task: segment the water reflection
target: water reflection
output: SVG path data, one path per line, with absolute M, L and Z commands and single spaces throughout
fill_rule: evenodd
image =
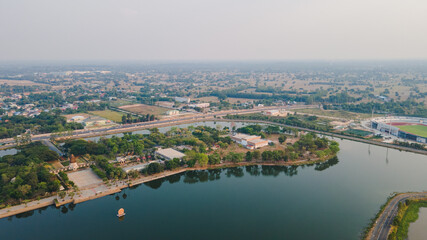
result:
M 250 166 L 246 166 L 245 169 L 248 174 L 252 176 L 259 176 L 261 173 L 259 165 L 254 165 Z
M 234 167 L 222 169 L 201 170 L 191 171 L 173 175 L 168 177 L 144 183 L 147 186 L 153 189 L 157 189 L 160 188 L 163 182 L 168 182 L 172 184 L 182 181 L 183 183 L 190 184 L 201 183 L 211 181 L 219 180 L 222 174 L 227 177 L 234 177 L 239 178 L 243 177 L 246 173 L 252 176 L 271 176 L 276 177 L 283 173 L 285 175 L 290 177 L 294 176 L 298 174 L 298 168 L 314 167 L 314 170 L 319 171 L 323 171 L 339 163 L 338 158 L 334 157 L 324 162 L 313 164 L 315 163 L 296 166 L 277 166 L 255 165 L 239 167 Z M 130 189 L 137 188 L 134 187 Z
M 333 157 L 335 158 L 332 158 L 327 161 L 321 163 L 317 163 L 314 169 L 318 171 L 322 171 L 327 169 L 334 165 L 338 164 L 339 161 L 337 157 Z
M 255 165 L 238 167 L 234 167 L 222 169 L 201 170 L 185 172 L 183 173 L 172 175 L 168 177 L 144 183 L 144 185 L 152 189 L 159 189 L 164 182 L 168 182 L 171 184 L 181 182 L 188 184 L 202 183 L 212 181 L 220 180 L 222 175 L 228 178 L 233 177 L 239 178 L 243 177 L 246 173 L 251 176 L 269 176 L 276 177 L 282 174 L 291 177 L 298 174 L 298 168 L 306 168 L 314 166 L 314 170 L 319 171 L 323 171 L 339 163 L 338 159 L 336 157 L 321 163 L 301 165 L 299 166 L 275 166 Z M 13 217 L 20 218 L 26 218 L 34 215 L 35 211 L 40 213 L 49 207 L 45 207 L 37 210 L 30 211 L 9 217 L 8 220 L 11 221 Z M 62 214 L 66 214 L 75 209 L 76 204 L 71 203 L 57 208 Z M 125 199 L 129 196 L 124 191 L 123 194 L 115 194 L 114 199 L 118 201 L 121 199 Z M 136 188 L 139 186 L 135 186 L 128 188 L 131 190 Z
M 386 155 L 386 164 L 390 163 L 389 162 L 388 155 L 389 148 L 387 148 Z
M 236 167 L 234 168 L 227 168 L 226 171 L 225 175 L 228 177 L 234 176 L 235 177 L 239 177 L 239 178 L 244 176 L 243 167 Z
M 62 207 L 58 207 L 61 209 L 61 213 L 66 214 L 70 211 L 73 211 L 75 209 L 76 205 L 77 204 L 71 203 L 67 205 L 63 205 Z
M 30 217 L 34 215 L 35 210 L 31 210 L 33 211 L 30 211 L 22 213 L 15 215 L 15 217 L 19 219 L 20 218 L 25 218 Z
M 65 214 L 68 212 L 68 208 L 64 205 L 63 207 L 62 205 L 61 211 L 64 215 Z

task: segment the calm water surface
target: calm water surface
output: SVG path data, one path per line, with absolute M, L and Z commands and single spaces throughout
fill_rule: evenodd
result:
M 426 156 L 378 147 L 344 140 L 340 141 L 341 147 L 338 160 L 319 165 L 300 167 L 247 167 L 219 170 L 190 172 L 125 190 L 121 193 L 71 206 L 59 208 L 52 207 L 5 219 L 0 219 L 0 239 L 140 239 L 328 239 L 347 240 L 358 239 L 362 230 L 386 200 L 387 196 L 394 192 L 427 190 L 427 160 Z M 116 212 L 122 206 L 128 213 L 121 222 L 116 216 Z
M 13 155 L 17 153 L 18 152 L 17 149 L 13 148 L 10 149 L 0 150 L 0 157 L 2 157 L 8 155 Z
M 408 240 L 425 240 L 427 235 L 427 208 L 420 208 L 419 217 L 415 222 L 410 224 L 408 234 Z

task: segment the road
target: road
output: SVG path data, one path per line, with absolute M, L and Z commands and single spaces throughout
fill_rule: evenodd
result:
M 64 154 L 54 145 L 53 145 L 51 141 L 47 140 L 42 140 L 41 142 L 45 145 L 49 147 L 49 149 L 56 152 L 56 154 L 57 152 L 59 156 L 63 156 Z
M 92 129 L 87 129 L 77 130 L 73 131 L 72 137 L 75 138 L 84 137 L 88 137 L 102 135 L 106 135 L 114 133 L 128 132 L 133 131 L 140 129 L 147 128 L 156 127 L 156 125 L 173 124 L 179 124 L 184 122 L 201 120 L 216 117 L 224 116 L 228 115 L 256 113 L 268 110 L 285 108 L 284 106 L 275 106 L 271 107 L 260 107 L 252 109 L 234 110 L 224 111 L 202 114 L 202 113 L 189 116 L 172 118 L 165 119 L 153 121 L 128 124 L 116 125 L 107 127 Z M 50 133 L 45 134 L 41 134 L 31 136 L 32 141 L 46 140 L 50 138 Z M 286 110 L 300 108 L 318 108 L 317 105 L 299 105 L 297 106 L 287 106 L 286 105 Z M 9 145 L 3 147 L 12 147 L 15 141 L 12 137 L 7 139 L 1 139 L 0 143 L 9 144 Z
M 344 139 L 375 145 L 384 147 L 389 148 L 411 152 L 427 155 L 427 150 L 416 149 L 402 146 L 396 145 L 390 143 L 380 142 L 378 141 L 361 138 L 353 137 L 351 136 L 338 134 L 336 133 L 320 131 L 306 128 L 299 127 L 283 124 L 268 121 L 256 120 L 245 120 L 235 119 L 231 120 L 227 119 L 227 121 L 248 122 L 259 123 L 270 124 L 284 127 L 288 127 L 296 129 L 301 131 L 312 132 L 318 134 L 320 134 L 334 137 Z
M 399 202 L 403 202 L 408 199 L 427 198 L 427 192 L 423 192 L 419 193 L 406 193 L 395 196 L 389 203 L 384 210 L 376 222 L 371 233 L 368 238 L 370 240 L 387 240 L 388 235 L 390 231 L 392 222 L 395 216 L 397 215 Z
M 191 116 L 171 118 L 167 119 L 154 121 L 120 125 L 110 126 L 111 127 L 98 128 L 90 130 L 86 129 L 78 130 L 73 131 L 72 138 L 83 138 L 129 132 L 150 128 L 181 124 L 200 121 L 220 121 L 220 119 L 214 118 L 228 115 L 256 113 L 267 110 L 285 108 L 285 107 L 276 107 L 268 107 L 249 109 L 225 111 L 203 114 L 196 114 Z M 366 143 L 369 144 L 411 152 L 427 155 L 427 151 L 418 149 L 395 145 L 388 143 L 365 139 L 328 132 L 319 131 L 310 129 L 272 122 L 259 120 L 246 120 L 238 119 L 232 120 L 226 119 L 224 121 L 249 122 L 270 124 L 297 129 L 301 131 L 313 132 L 319 134 Z M 14 139 L 12 138 L 0 140 L 0 143 L 8 144 L 0 148 L 1 149 L 12 147 L 14 146 Z M 50 134 L 32 135 L 32 141 L 46 140 L 50 138 Z M 312 108 L 319 107 L 316 105 L 304 105 L 300 106 L 287 106 L 285 110 L 289 110 L 299 108 Z

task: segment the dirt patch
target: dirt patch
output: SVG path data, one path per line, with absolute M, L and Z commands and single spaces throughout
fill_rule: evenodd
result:
M 30 86 L 38 85 L 40 86 L 45 85 L 47 84 L 38 83 L 32 82 L 34 81 L 24 80 L 12 80 L 0 79 L 0 84 L 14 85 L 17 86 Z
M 126 105 L 119 107 L 121 109 L 132 112 L 140 114 L 147 114 L 160 115 L 164 113 L 169 110 L 169 109 L 161 107 L 148 105 L 142 104 L 135 104 L 131 105 Z
M 70 114 L 64 115 L 62 116 L 66 117 L 67 120 L 69 120 L 74 117 L 77 116 L 83 116 L 85 118 L 89 118 L 91 115 L 92 117 L 92 115 L 84 113 L 78 113 L 74 114 Z
M 90 188 L 91 186 L 98 185 L 103 183 L 101 179 L 90 169 L 86 169 L 81 171 L 73 172 L 67 174 L 70 180 L 74 182 L 81 190 L 84 189 Z

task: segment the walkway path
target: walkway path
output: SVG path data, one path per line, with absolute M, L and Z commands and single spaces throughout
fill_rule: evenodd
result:
M 48 206 L 54 204 L 54 199 L 56 199 L 56 195 L 51 197 L 45 198 L 37 201 L 33 201 L 26 204 L 17 205 L 12 207 L 1 209 L 0 210 L 0 218 L 11 216 L 29 211 L 37 209 Z

